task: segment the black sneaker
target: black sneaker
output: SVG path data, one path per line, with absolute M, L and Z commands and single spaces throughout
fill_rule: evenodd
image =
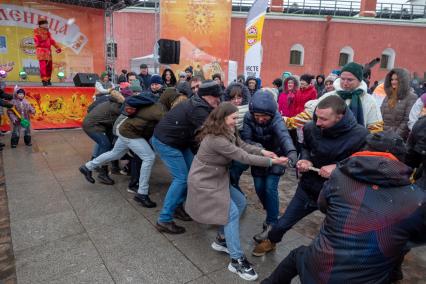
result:
M 150 199 L 148 195 L 144 194 L 137 194 L 134 196 L 134 200 L 138 202 L 144 207 L 149 208 L 153 208 L 157 206 L 157 204 Z
M 228 266 L 228 270 L 239 275 L 242 279 L 250 281 L 255 281 L 258 277 L 258 275 L 254 270 L 249 262 L 245 256 L 242 257 L 238 259 L 231 259 L 231 261 Z
M 92 176 L 92 172 L 84 165 L 82 165 L 79 169 L 79 171 L 83 174 L 87 181 L 93 184 L 94 182 L 95 184 L 95 180 Z
M 128 185 L 127 192 L 134 194 L 136 194 L 138 190 L 138 186 L 136 185 L 130 185 L 129 187 Z
M 229 250 L 227 248 L 226 242 L 225 238 L 223 238 L 218 234 L 215 240 L 211 245 L 212 249 L 219 252 L 224 252 L 228 254 L 229 254 Z

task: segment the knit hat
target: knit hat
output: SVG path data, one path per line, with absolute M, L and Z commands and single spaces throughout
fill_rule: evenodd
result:
M 163 81 L 161 76 L 157 74 L 154 74 L 151 76 L 150 85 L 156 83 L 162 85 L 163 85 Z
M 341 73 L 346 72 L 348 72 L 352 74 L 361 82 L 363 79 L 363 66 L 359 64 L 354 62 L 351 62 L 347 64 L 341 69 Z
M 126 98 L 133 95 L 133 93 L 131 89 L 129 88 L 131 87 L 126 87 L 128 88 L 121 88 L 120 93 Z
M 107 76 L 108 76 L 108 73 L 106 72 L 102 72 L 100 78 L 102 79 Z
M 420 97 L 424 107 L 426 107 L 426 93 L 425 93 Z
M 185 70 L 185 72 L 190 72 L 192 75 L 193 71 L 193 67 L 192 66 L 188 66 Z
M 132 81 L 130 88 L 131 91 L 134 92 L 142 92 L 142 88 L 140 84 L 140 81 L 139 80 L 136 80 Z
M 16 94 L 23 94 L 25 97 L 26 93 L 24 89 L 18 89 L 16 92 Z
M 406 151 L 406 147 L 404 142 L 402 138 L 392 130 L 387 130 L 379 133 L 369 134 L 366 139 L 367 149 L 380 152 L 387 152 L 392 154 L 396 157 L 401 161 L 403 161 Z
M 140 69 L 147 69 L 148 68 L 147 64 L 141 64 L 140 67 Z
M 191 87 L 189 83 L 190 82 L 185 81 L 183 82 L 179 82 L 176 87 L 178 92 L 183 94 L 187 96 L 188 98 L 192 96 L 193 94 Z
M 205 80 L 207 81 L 203 81 L 199 88 L 198 93 L 198 94 L 200 97 L 204 96 L 208 96 L 219 97 L 222 95 L 222 90 L 219 84 L 216 82 L 212 80 Z
M 328 75 L 324 81 L 324 83 L 328 82 L 329 81 L 334 82 L 338 77 L 338 76 L 332 73 Z

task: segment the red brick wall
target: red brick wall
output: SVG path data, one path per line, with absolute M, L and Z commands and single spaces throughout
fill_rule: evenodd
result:
M 316 74 L 323 73 L 327 74 L 333 69 L 337 69 L 340 50 L 345 46 L 351 46 L 354 51 L 354 61 L 364 64 L 376 57 L 380 57 L 382 52 L 386 48 L 392 48 L 396 51 L 395 67 L 404 67 L 413 72 L 417 72 L 422 78 L 426 68 L 426 41 L 422 40 L 426 37 L 426 27 L 403 24 L 398 25 L 369 23 L 354 20 L 352 21 L 332 19 L 326 32 L 327 22 L 325 18 L 302 17 L 296 18 L 280 16 L 274 17 L 268 17 L 264 24 L 262 77 L 264 85 L 270 85 L 273 79 L 280 76 L 285 71 L 289 71 L 295 74 L 309 73 Z M 130 58 L 147 55 L 152 53 L 154 41 L 154 14 L 146 13 L 115 13 L 115 36 L 118 41 L 118 52 L 117 69 L 129 68 Z M 245 18 L 233 17 L 231 29 L 231 60 L 238 60 L 238 73 L 243 73 L 244 51 L 244 36 Z M 303 66 L 289 65 L 291 46 L 297 43 L 302 44 L 305 50 Z M 380 69 L 378 64 L 373 69 L 373 80 L 382 80 L 388 71 Z

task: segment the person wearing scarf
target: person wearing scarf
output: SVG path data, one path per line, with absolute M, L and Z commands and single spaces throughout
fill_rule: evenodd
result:
M 359 124 L 364 126 L 372 133 L 383 131 L 383 121 L 381 113 L 374 98 L 367 93 L 367 84 L 362 80 L 363 76 L 363 68 L 360 64 L 353 62 L 347 64 L 342 68 L 340 78 L 336 79 L 334 83 L 335 91 L 330 92 L 325 94 L 316 100 L 310 101 L 305 104 L 305 110 L 301 113 L 293 117 L 286 118 L 286 126 L 290 129 L 302 126 L 308 121 L 312 120 L 313 113 L 318 103 L 327 97 L 333 95 L 337 95 L 344 99 L 349 108 L 353 113 L 358 123 Z

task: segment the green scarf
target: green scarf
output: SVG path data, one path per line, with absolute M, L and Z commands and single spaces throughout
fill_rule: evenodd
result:
M 364 92 L 362 89 L 357 89 L 353 91 L 348 91 L 340 90 L 342 91 L 337 91 L 337 93 L 343 100 L 351 99 L 351 101 L 349 107 L 350 109 L 353 113 L 357 120 L 358 124 L 364 126 L 364 122 L 363 109 L 360 97 Z

